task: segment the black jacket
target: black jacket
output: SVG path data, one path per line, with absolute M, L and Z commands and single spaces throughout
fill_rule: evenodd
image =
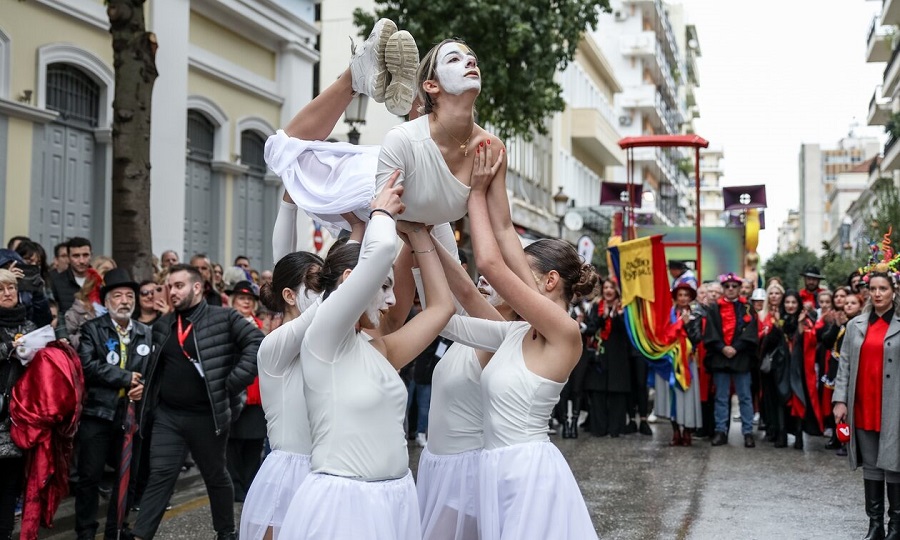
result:
M 55 273 L 51 274 L 51 287 L 54 298 L 58 305 L 60 315 L 64 314 L 74 303 L 75 294 L 81 289 L 76 280 L 72 269 L 70 268 L 62 273 Z
M 151 352 L 152 336 L 151 328 L 137 321 L 132 322 L 133 327 L 130 333 L 130 341 L 127 346 L 127 360 L 124 368 L 119 368 L 119 336 L 111 317 L 107 314 L 85 323 L 82 328 L 78 352 L 82 363 L 87 394 L 82 414 L 108 420 L 114 419 L 120 397 L 118 392 L 123 389 L 127 392 L 131 388 L 132 372 L 144 373 L 145 366 Z M 111 357 L 110 352 L 115 352 L 115 357 Z
M 733 358 L 728 358 L 721 352 L 725 346 L 720 308 L 718 303 L 707 306 L 707 322 L 703 338 L 707 352 L 705 364 L 709 372 L 719 372 L 742 373 L 750 371 L 757 363 L 758 335 L 758 317 L 749 302 L 740 302 L 735 316 L 735 324 L 731 345 L 736 349 L 737 353 Z M 733 309 L 730 305 L 726 305 L 725 309 Z
M 262 332 L 233 309 L 211 306 L 202 300 L 188 320 L 193 326 L 192 337 L 202 369 L 217 435 L 228 429 L 232 421 L 237 418 L 243 406 L 245 390 L 253 381 L 257 374 L 257 352 L 263 337 Z M 145 371 L 145 382 L 143 406 L 144 415 L 156 406 L 159 390 L 155 376 L 164 344 L 172 333 L 177 319 L 177 313 L 170 313 L 160 318 L 153 326 L 153 350 Z

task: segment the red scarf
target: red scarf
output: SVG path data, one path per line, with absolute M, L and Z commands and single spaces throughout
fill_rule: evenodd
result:
M 811 291 L 804 289 L 799 292 L 799 295 L 801 299 L 801 303 L 804 304 L 808 303 L 813 305 L 815 307 L 819 307 L 818 300 L 818 296 L 823 290 L 822 288 L 818 288 L 814 291 Z
M 736 310 L 731 301 L 722 297 L 718 299 L 718 304 L 722 325 L 723 340 L 726 346 L 731 346 L 734 338 L 735 331 L 737 327 Z M 742 318 L 743 322 L 746 324 L 750 323 L 752 319 L 749 310 L 749 305 L 744 297 L 739 297 L 736 302 L 744 307 L 745 313 Z
M 605 302 L 598 305 L 598 313 L 603 321 L 603 325 L 599 333 L 599 337 L 601 342 L 605 342 L 609 337 L 611 333 L 611 329 L 612 315 L 607 315 L 606 312 L 608 307 Z

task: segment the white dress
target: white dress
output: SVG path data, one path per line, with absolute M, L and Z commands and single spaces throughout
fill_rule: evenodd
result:
M 266 418 L 268 437 L 272 451 L 263 462 L 249 490 L 242 509 L 239 536 L 246 540 L 261 540 L 269 527 L 273 527 L 273 538 L 277 539 L 289 505 L 295 493 L 310 471 L 311 434 L 307 415 L 300 359 L 301 344 L 319 306 L 317 301 L 295 319 L 284 324 L 265 337 L 260 346 L 258 356 L 260 391 Z
M 283 539 L 379 539 L 416 540 L 421 538 L 417 497 L 408 464 L 407 444 L 403 424 L 406 409 L 407 391 L 396 370 L 369 342 L 365 335 L 356 332 L 355 324 L 387 277 L 394 258 L 396 239 L 393 220 L 377 213 L 367 228 L 358 264 L 347 280 L 320 305 L 308 333 L 316 338 L 304 339 L 301 349 L 303 381 L 312 438 L 311 473 L 294 496 L 281 530 Z
M 422 523 L 423 540 L 476 540 L 478 536 L 479 490 L 479 468 L 483 443 L 483 422 L 480 381 L 482 369 L 474 348 L 454 342 L 437 364 L 433 373 L 428 442 L 420 457 L 417 476 L 417 487 Z
M 451 320 L 446 333 L 458 341 L 481 349 L 497 351 L 483 372 L 481 381 L 484 412 L 484 448 L 480 471 L 480 502 L 479 527 L 481 540 L 543 540 L 549 538 L 564 540 L 597 539 L 596 534 L 583 498 L 571 470 L 560 452 L 549 440 L 546 430 L 550 415 L 565 384 L 538 376 L 527 368 L 522 352 L 523 340 L 530 334 L 531 326 L 526 322 L 497 322 L 454 316 Z
M 466 215 L 469 187 L 460 182 L 450 171 L 439 149 L 430 136 L 429 120 L 427 115 L 394 127 L 387 135 L 382 146 L 367 146 L 319 141 L 306 141 L 290 137 L 280 130 L 266 141 L 265 158 L 270 169 L 282 178 L 285 188 L 295 203 L 317 221 L 326 225 L 333 232 L 340 228 L 350 229 L 340 214 L 352 211 L 363 220 L 368 220 L 370 203 L 396 169 L 402 170 L 398 181 L 404 185 L 403 201 L 406 205 L 403 220 L 432 225 L 456 221 Z

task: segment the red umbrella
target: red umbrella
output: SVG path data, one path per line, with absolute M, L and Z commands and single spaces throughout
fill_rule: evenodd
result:
M 118 472 L 117 495 L 116 499 L 117 509 L 117 538 L 121 538 L 124 521 L 128 510 L 127 503 L 128 490 L 131 473 L 131 469 L 133 442 L 133 437 L 136 430 L 135 406 L 133 401 L 129 400 L 123 425 L 123 442 Z

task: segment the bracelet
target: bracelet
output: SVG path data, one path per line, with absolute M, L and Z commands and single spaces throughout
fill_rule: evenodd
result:
M 414 254 L 425 254 L 429 253 L 434 252 L 436 248 L 434 247 L 431 248 L 431 249 L 423 251 L 420 251 L 412 250 L 413 255 Z
M 384 209 L 378 208 L 371 210 L 370 214 L 369 215 L 369 219 L 371 220 L 374 214 L 377 212 L 383 213 L 392 219 L 394 218 L 393 214 L 392 214 L 388 211 Z

